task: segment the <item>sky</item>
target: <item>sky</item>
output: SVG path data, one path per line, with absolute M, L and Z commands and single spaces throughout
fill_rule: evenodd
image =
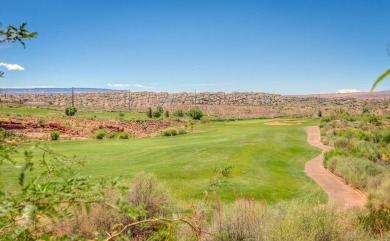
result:
M 0 79 L 0 88 L 13 87 L 82 87 L 164 92 L 200 91 L 251 91 L 284 94 L 330 93 L 352 91 L 369 91 L 374 80 L 390 67 L 390 54 L 386 53 L 390 45 L 390 0 L 236 0 L 153 1 L 147 0 L 115 0 L 110 1 L 100 0 L 0 0 L 0 20 L 3 30 L 8 24 L 17 25 L 27 21 L 27 30 L 38 32 L 38 38 L 27 40 L 25 50 L 19 43 L 0 43 L 0 70 L 5 72 L 5 77 Z M 390 90 L 390 78 L 379 84 L 377 90 Z

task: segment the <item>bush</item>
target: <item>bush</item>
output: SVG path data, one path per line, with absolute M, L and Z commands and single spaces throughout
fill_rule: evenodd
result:
M 101 131 L 98 131 L 98 133 L 97 131 L 95 135 L 96 139 L 103 139 L 105 136 L 105 132 Z
M 187 114 L 189 117 L 195 120 L 200 120 L 203 116 L 203 112 L 201 110 L 197 109 L 192 109 L 188 111 Z
M 185 114 L 183 110 L 181 109 L 176 110 L 174 113 L 173 111 L 173 116 L 178 117 L 184 117 L 184 113 Z
M 176 130 L 174 129 L 168 129 L 170 130 L 166 130 L 161 133 L 162 136 L 176 136 L 178 134 Z
M 178 132 L 179 135 L 187 134 L 187 131 L 184 129 L 180 129 Z
M 128 133 L 126 132 L 122 132 L 118 133 L 118 138 L 121 139 L 128 139 L 129 137 Z
M 152 113 L 152 117 L 157 118 L 159 118 L 161 115 L 162 114 L 158 111 L 153 111 Z
M 361 158 L 350 156 L 334 156 L 327 161 L 327 168 L 339 176 L 342 176 L 346 183 L 360 189 L 365 188 L 370 178 L 383 172 L 383 167 L 377 165 L 365 158 Z
M 77 108 L 75 107 L 67 107 L 65 110 L 65 114 L 68 116 L 74 116 L 77 112 Z
M 152 118 L 152 108 L 150 107 L 149 106 L 146 112 L 147 117 Z
M 51 140 L 59 140 L 60 136 L 60 133 L 57 131 L 52 131 L 51 130 L 50 135 Z
M 165 111 L 165 117 L 169 118 L 168 117 L 170 116 L 169 111 Z
M 167 189 L 165 185 L 161 184 L 154 175 L 150 174 L 138 174 L 134 179 L 131 184 L 128 195 L 128 200 L 131 205 L 135 207 L 137 206 L 141 207 L 146 211 L 145 218 L 152 218 L 158 216 L 166 215 L 169 210 L 170 197 Z
M 156 112 L 157 110 L 161 115 L 164 111 L 162 106 L 159 106 L 156 108 Z

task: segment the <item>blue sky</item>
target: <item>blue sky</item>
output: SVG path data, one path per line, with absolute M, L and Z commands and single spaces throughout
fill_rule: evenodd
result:
M 62 87 L 89 87 L 123 89 L 135 91 L 166 91 L 170 92 L 193 91 L 256 91 L 285 94 L 298 94 L 335 92 L 341 90 L 369 90 L 373 81 L 390 66 L 390 57 L 386 51 L 390 42 L 390 22 L 389 17 L 390 1 L 386 0 L 320 0 L 219 1 L 214 0 L 178 1 L 152 1 L 54 0 L 3 0 L 0 5 L 0 22 L 5 26 L 9 24 L 18 25 L 23 22 L 28 22 L 28 29 L 39 32 L 39 37 L 27 42 L 26 50 L 16 44 L 0 44 L 0 70 L 5 71 L 5 78 L 0 79 L 0 87 L 34 87 L 39 86 Z M 378 86 L 377 90 L 390 90 L 390 78 Z M 4 64 L 17 64 L 25 70 L 7 70 L 17 68 Z

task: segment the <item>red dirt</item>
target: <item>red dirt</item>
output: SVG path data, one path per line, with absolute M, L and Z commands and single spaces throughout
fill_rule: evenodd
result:
M 180 126 L 184 125 L 184 122 L 179 120 L 134 120 L 124 121 L 95 119 L 94 120 L 78 118 L 60 119 L 52 118 L 48 118 L 45 123 L 41 123 L 37 120 L 33 119 L 26 120 L 12 119 L 0 119 L 0 128 L 3 128 L 7 130 L 12 130 L 19 134 L 23 134 L 35 139 L 48 139 L 50 132 L 54 130 L 59 131 L 62 137 L 67 137 L 73 139 L 84 139 L 93 138 L 95 132 L 99 130 L 104 130 L 108 133 L 115 132 L 126 132 L 134 136 L 141 137 L 158 133 L 165 129 L 169 128 L 172 126 Z

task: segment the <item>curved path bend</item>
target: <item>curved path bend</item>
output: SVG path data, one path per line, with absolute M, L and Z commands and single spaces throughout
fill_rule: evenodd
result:
M 333 149 L 329 146 L 323 145 L 320 141 L 320 130 L 318 126 L 312 126 L 307 128 L 308 137 L 307 139 L 309 144 L 316 147 L 322 149 L 322 153 L 318 156 L 307 162 L 305 166 L 305 170 L 306 174 L 310 177 L 327 193 L 329 198 L 328 203 L 336 206 L 342 209 L 346 209 L 352 207 L 358 207 L 362 208 L 365 203 L 365 198 L 360 192 L 349 186 L 342 181 L 334 175 L 329 171 L 323 167 L 324 152 Z

